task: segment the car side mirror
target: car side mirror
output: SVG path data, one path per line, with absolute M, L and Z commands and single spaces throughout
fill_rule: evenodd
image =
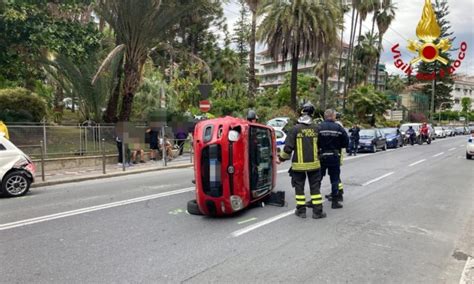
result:
M 234 130 L 230 130 L 228 134 L 228 140 L 232 142 L 236 142 L 238 141 L 240 136 L 239 132 L 238 132 Z

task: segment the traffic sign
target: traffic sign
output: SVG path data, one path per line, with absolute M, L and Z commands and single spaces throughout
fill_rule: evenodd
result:
M 211 108 L 211 104 L 209 100 L 204 100 L 200 101 L 199 107 L 201 111 L 207 113 L 205 112 L 209 112 Z

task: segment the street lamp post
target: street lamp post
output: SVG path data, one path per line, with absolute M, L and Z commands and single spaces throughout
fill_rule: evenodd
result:
M 440 104 L 440 108 L 439 117 L 438 124 L 440 124 L 441 118 L 441 112 L 443 104 L 448 104 L 451 102 L 443 102 Z

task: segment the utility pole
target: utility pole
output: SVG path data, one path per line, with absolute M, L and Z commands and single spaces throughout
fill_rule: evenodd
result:
M 433 124 L 435 117 L 434 119 L 435 111 L 435 105 L 434 101 L 435 99 L 435 95 L 436 79 L 433 79 L 432 84 L 431 104 L 430 107 L 430 120 Z

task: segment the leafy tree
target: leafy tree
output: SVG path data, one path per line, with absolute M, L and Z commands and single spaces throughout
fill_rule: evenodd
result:
M 392 91 L 396 94 L 401 94 L 404 90 L 406 88 L 407 84 L 404 79 L 401 78 L 400 75 L 393 75 L 395 76 L 391 76 L 388 78 L 387 85 L 386 89 Z
M 245 0 L 252 14 L 251 28 L 250 33 L 250 40 L 249 45 L 250 43 L 249 64 L 249 96 L 253 98 L 255 96 L 257 87 L 257 82 L 255 72 L 255 61 L 256 51 L 257 29 L 257 21 L 258 11 L 264 0 Z
M 463 97 L 461 100 L 462 112 L 465 113 L 469 112 L 471 110 L 472 100 L 471 98 L 467 97 Z
M 141 83 L 144 65 L 152 48 L 161 40 L 166 39 L 166 32 L 174 26 L 180 18 L 182 11 L 187 11 L 189 1 L 178 2 L 171 0 L 144 0 L 140 1 L 126 0 L 98 0 L 98 12 L 113 29 L 117 35 L 121 43 L 110 55 L 117 55 L 119 49 L 123 49 L 125 54 L 124 59 L 124 68 L 123 91 L 122 106 L 120 116 L 120 120 L 127 122 L 130 118 L 134 96 Z M 114 56 L 106 60 L 99 70 L 99 73 L 103 70 Z
M 259 39 L 266 42 L 271 56 L 276 60 L 286 60 L 290 55 L 292 68 L 290 89 L 291 91 L 291 107 L 296 110 L 297 82 L 298 65 L 300 59 L 319 58 L 324 51 L 325 45 L 334 46 L 338 41 L 338 36 L 337 32 L 340 27 L 342 16 L 340 7 L 333 2 L 323 2 L 308 0 L 299 0 L 297 1 L 267 1 L 263 6 L 261 14 L 266 15 L 259 28 Z
M 386 95 L 375 90 L 372 85 L 365 85 L 357 88 L 352 91 L 348 98 L 348 101 L 357 117 L 361 122 L 368 122 L 368 115 L 372 115 L 372 117 L 383 115 L 387 109 L 391 108 L 391 103 Z
M 6 89 L 0 90 L 0 120 L 7 122 L 38 122 L 47 117 L 47 111 L 46 102 L 37 95 L 26 89 L 22 88 L 15 88 L 11 89 Z
M 97 30 L 94 23 L 89 19 L 80 17 L 91 1 L 64 1 L 52 3 L 48 1 L 18 1 L 5 1 L 3 7 L 0 7 L 0 45 L 0 76 L 5 80 L 16 82 L 20 85 L 32 90 L 35 88 L 35 81 L 44 77 L 41 67 L 41 61 L 51 52 L 64 54 L 77 63 L 87 61 L 90 51 L 98 47 L 101 35 Z
M 383 47 L 383 38 L 385 34 L 395 19 L 396 12 L 395 12 L 397 8 L 395 4 L 393 4 L 391 0 L 384 0 L 382 3 L 381 10 L 374 14 L 374 18 L 377 24 L 379 37 L 378 42 L 378 55 L 376 65 L 376 71 L 375 76 L 374 87 L 377 88 L 378 84 L 379 70 L 380 58 L 382 53 Z
M 239 61 L 241 66 L 245 66 L 248 62 L 249 52 L 249 41 L 251 25 L 248 24 L 249 9 L 246 5 L 246 0 L 239 0 L 240 9 L 238 21 L 236 22 L 234 30 L 235 35 L 233 40 L 236 45 L 237 51 L 239 57 Z
M 377 60 L 380 55 L 379 53 L 379 49 L 373 44 L 376 40 L 377 36 L 370 33 L 367 33 L 359 38 L 359 44 L 355 47 L 354 54 L 355 59 L 359 64 L 358 68 L 361 72 L 361 74 L 364 83 L 367 83 L 368 78 Z M 358 77 L 355 81 L 355 83 L 359 83 Z

